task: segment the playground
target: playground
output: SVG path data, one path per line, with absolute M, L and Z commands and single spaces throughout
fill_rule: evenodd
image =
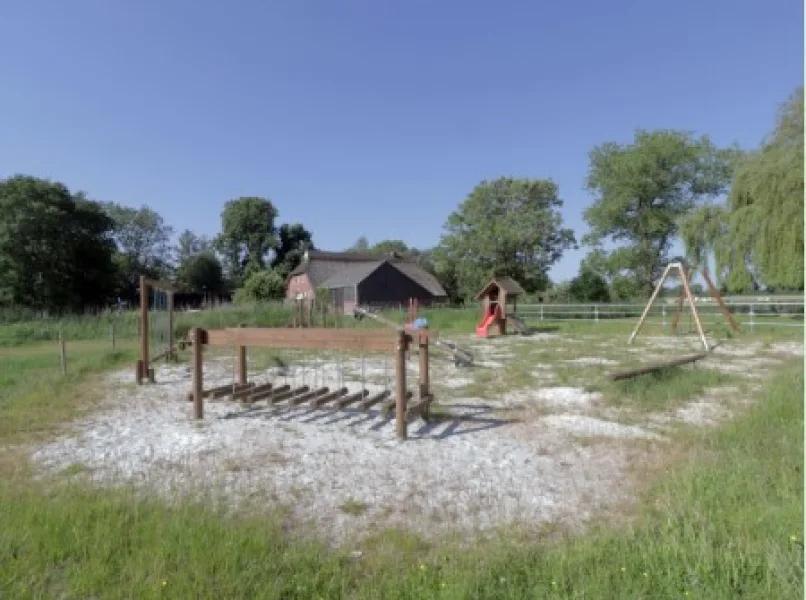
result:
M 621 382 L 611 381 L 610 374 L 666 361 L 702 350 L 697 336 L 642 334 L 627 344 L 627 335 L 540 333 L 484 337 L 452 333 L 450 346 L 437 350 L 438 331 L 423 340 L 415 329 L 398 333 L 390 327 L 365 330 L 271 330 L 211 330 L 171 361 L 149 359 L 151 374 L 139 366 L 110 374 L 98 383 L 104 398 L 96 411 L 72 425 L 62 437 L 30 449 L 41 473 L 70 473 L 73 479 L 101 485 L 129 484 L 172 501 L 195 495 L 234 510 L 282 510 L 297 528 L 312 527 L 337 544 L 388 527 L 405 528 L 422 536 L 481 535 L 509 526 L 537 530 L 548 525 L 576 531 L 630 503 L 643 483 L 641 473 L 664 465 L 684 432 L 715 427 L 744 410 L 773 368 L 803 354 L 802 343 L 738 339 L 715 348 L 695 363 Z M 432 345 L 423 390 L 422 363 L 424 341 Z M 472 364 L 456 362 L 451 345 L 472 356 Z M 380 397 L 361 409 L 355 404 Z M 427 409 L 410 412 L 412 405 Z

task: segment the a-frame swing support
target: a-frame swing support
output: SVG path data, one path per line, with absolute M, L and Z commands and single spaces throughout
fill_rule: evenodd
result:
M 678 262 L 674 262 L 667 265 L 646 306 L 627 343 L 632 344 L 644 324 L 649 313 L 663 286 L 673 269 L 676 269 L 681 281 L 683 285 L 683 297 L 678 307 L 682 309 L 683 300 L 687 300 L 690 307 L 692 316 L 697 327 L 697 332 L 699 335 L 706 352 L 711 352 L 711 347 L 705 335 L 697 308 L 689 283 L 689 276 L 683 263 Z M 710 278 L 708 278 L 709 287 L 713 288 L 713 284 L 710 284 Z M 735 324 L 731 315 L 731 325 Z M 727 306 L 723 308 L 727 311 Z

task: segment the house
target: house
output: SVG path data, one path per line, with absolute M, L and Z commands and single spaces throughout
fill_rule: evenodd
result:
M 447 294 L 435 277 L 426 271 L 415 261 L 395 253 L 381 255 L 347 252 L 331 252 L 308 250 L 298 267 L 292 271 L 287 282 L 286 299 L 313 299 L 317 288 L 324 288 L 330 290 L 330 297 L 338 312 L 351 314 L 355 305 L 406 305 L 411 297 L 417 299 L 422 306 L 437 301 L 445 301 Z

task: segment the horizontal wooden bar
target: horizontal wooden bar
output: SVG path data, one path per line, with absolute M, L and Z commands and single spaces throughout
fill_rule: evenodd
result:
M 289 399 L 293 405 L 293 398 L 306 394 L 310 391 L 310 386 L 304 385 L 299 387 L 274 395 L 268 400 L 270 404 L 275 404 Z
M 329 391 L 329 387 L 322 387 L 315 390 L 309 391 L 300 395 L 294 396 L 289 399 L 289 405 L 294 406 L 302 404 L 307 401 L 314 399 L 319 396 L 326 395 Z
M 271 390 L 273 386 L 272 382 L 259 385 L 253 385 L 253 387 L 244 387 L 244 389 L 236 391 L 232 395 L 232 400 L 248 400 L 252 395 Z
M 345 395 L 350 391 L 345 387 L 335 390 L 320 396 L 315 397 L 310 400 L 309 405 L 312 408 L 318 408 Z
M 271 400 L 270 400 L 273 396 L 278 395 L 290 390 L 290 385 L 286 384 L 281 386 L 267 390 L 251 394 L 248 400 L 250 402 L 254 402 L 259 401 L 265 399 L 269 399 L 269 404 L 271 404 Z
M 365 399 L 357 404 L 356 407 L 358 410 L 365 411 L 373 406 L 378 403 L 389 397 L 391 393 L 389 390 L 386 390 L 375 394 Z
M 177 288 L 172 284 L 168 282 L 164 281 L 147 278 L 144 279 L 145 284 L 150 287 L 159 289 L 166 292 L 176 292 Z
M 304 349 L 308 348 L 323 349 L 392 351 L 396 348 L 398 341 L 397 334 L 384 330 L 339 329 L 321 328 L 294 329 L 284 328 L 226 328 L 207 330 L 203 338 L 205 344 L 212 346 L 235 346 Z M 406 335 L 408 343 L 424 344 L 436 337 L 434 332 L 421 331 Z
M 364 390 L 349 395 L 339 399 L 332 406 L 333 409 L 339 410 L 344 408 L 367 397 L 369 394 L 368 390 L 364 389 Z
M 618 372 L 607 375 L 607 378 L 612 381 L 616 381 L 635 377 L 668 368 L 680 366 L 706 358 L 710 354 L 706 352 L 696 354 L 662 363 L 658 363 L 641 367 L 634 369 Z
M 204 398 L 216 398 L 227 395 L 233 392 L 233 387 L 236 392 L 241 390 L 250 388 L 255 384 L 251 383 L 247 383 L 246 385 L 236 384 L 228 384 L 204 390 L 202 396 Z M 188 391 L 187 400 L 191 402 L 193 401 L 193 393 Z

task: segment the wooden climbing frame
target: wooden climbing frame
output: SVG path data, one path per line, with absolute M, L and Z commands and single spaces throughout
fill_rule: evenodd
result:
M 175 360 L 177 355 L 174 337 L 174 298 L 175 288 L 168 283 L 150 279 L 141 275 L 139 290 L 140 294 L 139 339 L 139 355 L 136 365 L 136 381 L 139 386 L 144 382 L 154 383 L 154 371 L 151 367 L 152 363 L 163 358 L 170 360 Z M 154 356 L 150 357 L 149 336 L 149 293 L 152 289 L 164 292 L 167 297 L 168 329 L 168 343 L 165 351 Z
M 330 407 L 340 409 L 352 405 L 361 410 L 369 410 L 372 406 L 379 405 L 383 414 L 395 413 L 397 438 L 406 439 L 408 420 L 417 416 L 427 419 L 430 404 L 433 399 L 430 389 L 429 362 L 429 340 L 435 338 L 433 331 L 421 330 L 412 333 L 401 331 L 312 328 L 304 329 L 238 327 L 212 330 L 196 329 L 191 331 L 193 353 L 192 364 L 192 388 L 187 398 L 194 403 L 194 417 L 202 420 L 204 412 L 204 398 L 218 398 L 229 396 L 248 404 L 265 399 L 270 406 L 284 401 L 288 406 L 297 406 L 305 403 L 312 408 Z M 364 390 L 350 394 L 346 387 L 334 390 L 328 388 L 310 389 L 308 385 L 292 388 L 287 385 L 275 387 L 272 383 L 255 386 L 247 377 L 247 347 L 294 349 L 327 349 L 347 351 L 393 353 L 395 357 L 395 389 L 393 398 L 388 390 L 371 396 Z M 204 385 L 204 346 L 237 348 L 237 380 L 234 384 L 205 390 Z M 411 343 L 419 346 L 419 387 L 417 401 L 409 406 L 408 401 L 414 394 L 407 388 L 406 367 L 407 354 Z

